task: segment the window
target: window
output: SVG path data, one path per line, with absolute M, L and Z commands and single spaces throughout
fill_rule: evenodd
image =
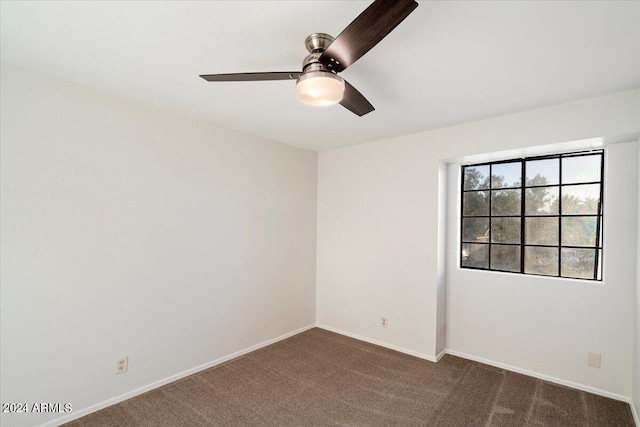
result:
M 460 266 L 464 268 L 581 279 L 602 280 L 602 216 L 604 151 L 597 151 L 563 154 L 462 166 Z

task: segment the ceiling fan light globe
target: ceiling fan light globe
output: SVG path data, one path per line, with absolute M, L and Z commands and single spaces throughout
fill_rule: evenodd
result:
M 296 86 L 297 97 L 304 103 L 312 105 L 329 105 L 337 103 L 341 101 L 343 97 L 345 85 L 343 79 L 331 72 L 319 71 L 317 72 L 310 72 L 303 75 L 298 78 Z

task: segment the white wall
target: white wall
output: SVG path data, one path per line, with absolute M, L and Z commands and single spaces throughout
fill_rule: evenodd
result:
M 616 136 L 640 132 L 640 90 L 634 90 L 407 136 L 319 153 L 318 162 L 318 213 L 317 322 L 336 330 L 378 341 L 432 358 L 436 356 L 438 350 L 436 333 L 442 326 L 438 310 L 438 280 L 444 273 L 437 268 L 445 254 L 438 239 L 439 219 L 439 168 L 441 162 L 466 156 L 517 149 L 525 153 L 534 151 L 525 148 L 591 138 Z M 597 318 L 608 313 L 623 321 L 618 330 L 610 331 L 598 326 L 589 333 L 595 346 L 604 335 L 612 334 L 618 338 L 608 342 L 621 349 L 629 348 L 633 310 L 629 298 L 621 307 L 607 304 L 607 299 Z M 631 352 L 626 356 L 611 360 L 604 356 L 603 363 L 620 361 L 621 365 L 613 368 L 615 380 L 611 383 L 574 375 L 570 369 L 564 379 L 594 387 L 610 387 L 604 391 L 630 396 L 630 379 L 620 379 L 629 372 Z M 584 364 L 584 353 L 574 354 L 571 330 L 567 332 L 565 342 L 552 354 L 541 349 L 537 356 L 545 361 L 545 366 L 557 365 L 568 367 L 577 360 Z M 455 338 L 465 313 L 454 309 L 446 316 L 453 325 L 447 325 L 447 347 L 463 352 L 461 341 Z M 580 311 L 585 308 L 576 304 L 586 288 L 569 285 L 563 289 L 566 311 Z M 614 289 L 624 288 L 631 295 L 630 279 L 604 287 L 604 296 L 621 299 Z M 447 276 L 447 301 L 456 300 L 457 296 L 448 293 L 461 285 Z M 539 368 L 524 358 L 510 361 L 513 365 L 523 369 Z M 509 293 L 502 296 L 504 305 L 517 304 L 521 294 Z M 556 289 L 545 285 L 539 298 L 557 298 Z M 389 317 L 389 326 L 386 330 L 377 325 L 381 316 Z M 509 337 L 498 337 L 500 344 L 509 347 Z M 630 245 L 624 242 L 608 241 L 609 246 Z M 560 323 L 554 327 L 566 330 L 571 324 Z M 493 354 L 475 354 L 489 359 Z M 485 304 L 488 294 L 477 304 Z
M 428 153 L 421 154 L 417 145 L 388 144 L 367 144 L 319 153 L 318 176 L 318 250 L 317 273 L 317 322 L 321 325 L 389 344 L 425 357 L 435 356 L 436 287 L 438 171 L 437 163 L 427 162 Z M 379 323 L 382 316 L 389 317 L 388 329 L 380 328 Z
M 316 183 L 317 154 L 214 126 L 200 120 L 167 112 L 19 69 L 2 66 L 1 95 L 1 244 L 2 402 L 27 402 L 72 403 L 74 412 L 314 323 L 315 319 Z M 2 415 L 2 425 L 38 425 L 61 414 Z M 116 358 L 129 355 L 129 373 L 114 375 Z
M 443 205 L 446 175 L 443 164 L 465 156 L 592 138 L 629 134 L 640 131 L 640 92 L 636 90 L 318 154 L 317 235 L 317 291 L 314 285 L 316 228 L 316 154 L 264 140 L 4 65 L 1 83 L 1 244 L 2 402 L 72 402 L 75 412 L 315 322 L 320 324 L 433 359 L 445 342 L 436 334 L 447 318 L 447 346 L 458 351 L 474 351 L 476 357 L 495 358 L 492 350 L 465 339 L 468 300 L 458 294 L 469 285 L 444 272 L 446 250 L 443 215 L 453 218 Z M 519 368 L 537 370 L 612 393 L 629 395 L 633 312 L 633 274 L 624 278 L 606 277 L 605 284 L 592 284 L 543 281 L 535 290 L 537 299 L 563 302 L 553 307 L 584 319 L 576 347 L 574 321 L 558 314 L 554 328 L 565 331 L 565 340 L 555 339 L 553 352 L 542 349 L 534 359 L 518 353 L 515 344 L 498 330 L 487 331 L 510 359 L 501 361 Z M 571 363 L 583 364 L 586 344 L 606 343 L 601 373 L 570 368 Z M 483 287 L 497 289 L 504 306 L 517 306 L 525 294 L 484 279 Z M 1 419 L 12 425 L 36 425 L 58 416 L 30 414 Z M 632 246 L 633 239 L 619 240 L 620 228 L 630 219 L 623 214 L 617 234 L 607 226 L 607 247 Z M 129 373 L 113 375 L 115 358 L 129 355 Z M 487 291 L 473 306 L 478 313 L 495 307 Z M 587 292 L 590 303 L 600 296 L 601 305 L 592 316 L 580 302 Z M 609 315 L 620 321 L 616 328 L 598 322 Z M 636 368 L 634 397 L 638 404 L 640 369 Z M 619 167 L 638 167 L 618 155 Z M 390 318 L 387 330 L 378 326 L 381 315 Z M 473 325 L 479 337 L 488 330 L 485 324 Z M 533 290 L 532 278 L 514 278 Z M 448 314 L 442 309 L 446 291 Z
M 604 280 L 599 282 L 465 270 L 458 268 L 459 226 L 459 164 L 449 164 L 449 193 L 448 209 L 451 213 L 447 236 L 447 263 L 448 293 L 447 315 L 449 330 L 447 344 L 449 349 L 460 353 L 614 393 L 620 398 L 630 396 L 632 370 L 634 299 L 636 260 L 636 198 L 637 142 L 611 144 L 605 148 L 604 240 Z M 587 352 L 601 353 L 603 365 L 598 369 L 587 366 Z
M 640 425 L 640 261 L 636 260 L 636 282 L 635 305 L 635 337 L 633 377 L 633 401 L 632 403 L 635 407 L 636 424 Z M 637 229 L 637 257 L 640 257 L 640 170 L 637 170 L 638 196 Z M 640 146 L 638 149 L 638 164 L 640 167 Z

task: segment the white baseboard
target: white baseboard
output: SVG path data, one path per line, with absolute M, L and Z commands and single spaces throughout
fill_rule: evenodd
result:
M 621 401 L 628 403 L 632 403 L 630 397 L 589 386 L 539 373 L 520 368 L 503 363 L 468 354 L 461 352 L 448 349 L 447 348 L 446 353 L 459 357 L 492 366 L 529 376 L 572 388 Z
M 316 324 L 315 326 L 322 329 L 342 335 L 390 349 L 413 356 L 432 362 L 437 362 L 437 357 L 431 356 L 426 354 L 390 344 L 380 341 L 355 334 L 331 327 L 326 325 L 320 324 Z
M 40 425 L 40 427 L 52 427 L 60 425 L 82 417 L 99 410 L 136 396 L 175 381 L 220 364 L 235 358 L 275 343 L 313 328 L 317 325 L 312 324 L 241 350 L 187 370 L 150 384 L 107 400 Z
M 640 419 L 638 411 L 630 397 L 546 375 L 457 351 L 448 349 L 443 350 L 435 357 L 426 354 L 365 337 L 321 324 L 312 324 L 288 333 L 233 353 L 150 384 L 99 403 L 40 425 L 40 427 L 54 427 L 74 420 L 162 386 L 233 359 L 316 327 L 393 350 L 432 362 L 437 362 L 446 354 L 452 355 L 536 378 L 621 401 L 629 403 L 636 426 L 640 427 Z
M 435 357 L 425 354 L 372 339 L 331 327 L 321 324 L 316 324 L 317 327 L 366 342 L 388 348 L 423 359 L 433 362 L 439 361 L 445 354 L 449 354 L 459 357 L 529 376 L 598 395 L 629 403 L 631 408 L 636 425 L 640 427 L 640 421 L 637 410 L 630 397 L 589 386 L 531 371 L 480 357 L 449 349 L 444 349 Z
M 640 416 L 636 407 L 633 401 L 631 401 L 630 404 L 631 409 L 636 426 L 636 427 L 640 427 Z

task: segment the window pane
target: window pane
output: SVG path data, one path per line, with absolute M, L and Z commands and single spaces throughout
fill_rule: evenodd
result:
M 520 215 L 521 209 L 521 189 L 516 190 L 500 190 L 492 191 L 491 210 L 492 215 Z
M 601 280 L 602 264 L 598 255 L 602 253 L 602 184 L 603 150 L 593 150 L 589 152 L 563 154 L 527 159 L 520 158 L 492 163 L 466 166 L 461 167 L 463 177 L 461 235 L 461 267 L 466 267 L 547 276 L 595 279 Z
M 525 215 L 557 215 L 558 213 L 559 187 L 544 187 L 540 188 L 526 189 L 525 204 Z
M 491 269 L 519 272 L 520 270 L 520 246 L 492 245 L 491 248 Z
M 544 245 L 558 245 L 559 235 L 559 218 L 555 217 L 542 217 L 538 218 L 525 218 L 525 244 Z M 557 263 L 557 253 L 556 255 L 556 265 Z
M 521 162 L 519 161 L 515 162 L 496 164 L 492 165 L 491 172 L 491 184 L 492 188 L 498 188 L 521 187 Z
M 525 247 L 525 262 L 524 269 L 525 273 L 547 275 L 554 276 L 558 276 L 558 254 L 559 252 L 558 248 Z
M 590 184 L 586 185 L 578 185 L 562 186 L 562 214 L 597 214 L 600 195 L 600 184 Z
M 595 246 L 596 235 L 597 217 L 564 217 L 561 219 L 562 233 L 562 246 Z
M 526 161 L 526 168 L 527 186 L 542 185 L 550 185 L 559 183 L 559 158 L 551 159 Z
M 468 267 L 483 268 L 487 269 L 489 267 L 488 256 L 488 245 L 484 244 L 463 244 L 462 255 L 462 260 L 461 265 L 464 267 Z
M 489 218 L 464 218 L 462 224 L 462 237 L 464 242 L 483 242 L 488 243 L 489 229 Z
M 489 188 L 489 164 L 484 166 L 469 166 L 464 168 L 464 190 L 487 189 Z
M 473 192 L 463 193 L 463 216 L 476 215 L 489 215 L 489 191 L 479 191 L 477 192 Z
M 491 233 L 491 241 L 499 243 L 520 243 L 521 225 L 521 218 L 491 218 L 491 224 L 492 228 Z
M 565 277 L 569 277 L 590 279 L 594 279 L 595 254 L 595 250 L 591 249 L 580 249 L 562 248 L 561 253 L 561 276 Z
M 587 155 L 585 156 L 566 157 L 562 159 L 562 183 L 564 184 L 584 182 L 591 182 L 600 181 L 601 163 L 602 155 Z

